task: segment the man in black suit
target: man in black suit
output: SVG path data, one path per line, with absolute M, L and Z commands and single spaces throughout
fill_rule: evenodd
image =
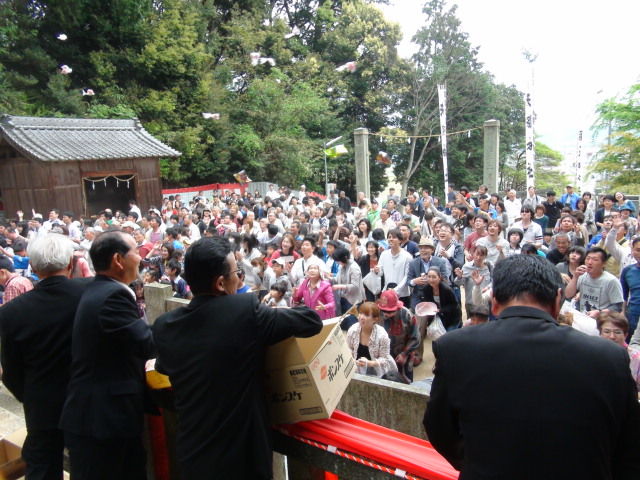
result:
M 636 385 L 630 374 L 628 352 L 617 345 L 558 324 L 556 320 L 563 299 L 562 278 L 551 263 L 535 255 L 515 255 L 499 261 L 493 271 L 492 311 L 499 320 L 447 333 L 432 345 L 436 360 L 431 396 L 423 422 L 430 442 L 460 472 L 460 479 L 640 479 L 640 410 Z
M 152 327 L 158 352 L 156 369 L 169 375 L 174 393 L 178 419 L 177 452 L 182 478 L 191 480 L 226 479 L 272 479 L 272 446 L 263 396 L 265 353 L 267 347 L 291 336 L 309 337 L 321 331 L 322 323 L 317 313 L 306 307 L 272 309 L 263 304 L 253 295 L 236 295 L 238 279 L 236 260 L 229 241 L 221 237 L 201 238 L 189 248 L 185 256 L 185 277 L 195 297 L 189 305 L 160 316 Z
M 64 438 L 57 426 L 65 399 L 71 361 L 71 340 L 75 313 L 85 284 L 83 280 L 68 280 L 73 266 L 73 243 L 62 235 L 52 233 L 35 239 L 29 244 L 28 253 L 32 270 L 41 279 L 34 289 L 19 296 L 0 308 L 1 363 L 4 370 L 2 380 L 4 384 L 23 405 L 28 434 L 21 454 L 26 463 L 26 479 L 58 480 L 62 479 Z
M 154 347 L 150 328 L 139 318 L 134 292 L 127 286 L 138 278 L 139 255 L 134 238 L 120 230 L 104 232 L 93 241 L 90 254 L 96 273 L 95 280 L 86 287 L 79 304 L 73 331 L 71 377 L 60 423 L 70 455 L 71 477 L 75 480 L 103 480 L 117 479 L 146 480 L 145 455 L 142 443 L 143 420 L 144 365 L 146 360 L 153 357 Z

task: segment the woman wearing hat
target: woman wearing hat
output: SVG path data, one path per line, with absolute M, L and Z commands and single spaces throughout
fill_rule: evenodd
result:
M 392 289 L 388 289 L 382 293 L 378 302 L 378 307 L 381 312 L 382 322 L 391 342 L 390 351 L 398 367 L 399 372 L 411 382 L 413 379 L 413 356 L 411 355 L 416 349 L 420 342 L 420 336 L 416 319 L 412 312 L 404 306 L 403 302 L 399 300 L 397 293 Z

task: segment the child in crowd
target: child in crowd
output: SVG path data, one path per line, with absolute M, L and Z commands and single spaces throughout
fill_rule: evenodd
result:
M 266 295 L 264 300 L 267 305 L 271 307 L 284 307 L 288 306 L 286 301 L 284 297 L 287 290 L 286 285 L 281 282 L 277 282 L 272 285 L 268 294 Z
M 182 267 L 179 261 L 174 258 L 168 262 L 166 270 L 166 276 L 171 282 L 174 292 L 174 297 L 179 298 L 190 299 L 192 298 L 192 294 L 188 287 L 187 283 L 184 279 L 180 277 Z

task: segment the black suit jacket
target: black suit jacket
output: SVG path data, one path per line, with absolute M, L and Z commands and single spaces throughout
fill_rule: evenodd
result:
M 24 406 L 26 424 L 29 432 L 57 429 L 61 411 L 65 400 L 71 362 L 71 342 L 74 318 L 79 301 L 86 283 L 85 279 L 70 280 L 63 276 L 54 276 L 40 281 L 34 289 L 15 298 L 0 308 L 1 359 L 3 370 L 2 382 Z
M 461 471 L 460 480 L 479 479 L 640 479 L 640 410 L 636 385 L 630 374 L 628 353 L 608 339 L 588 336 L 569 327 L 558 325 L 553 318 L 541 310 L 529 307 L 511 307 L 504 310 L 497 321 L 449 332 L 432 345 L 436 357 L 435 374 L 424 422 L 430 442 L 453 466 Z
M 263 395 L 265 355 L 266 347 L 292 336 L 307 337 L 317 334 L 322 328 L 320 317 L 309 308 L 273 309 L 261 304 L 255 295 L 238 294 L 218 297 L 208 296 L 196 296 L 188 306 L 169 312 L 159 317 L 152 327 L 158 351 L 157 368 L 168 374 L 174 391 L 178 420 L 177 449 L 182 478 L 195 479 L 214 478 L 271 479 L 272 448 Z
M 67 432 L 99 439 L 133 438 L 141 435 L 143 426 L 143 393 L 145 388 L 144 371 L 145 360 L 154 357 L 154 345 L 150 329 L 139 316 L 135 300 L 129 288 L 105 276 L 97 275 L 94 281 L 86 287 L 79 304 L 74 324 L 72 347 L 71 378 L 59 428 Z

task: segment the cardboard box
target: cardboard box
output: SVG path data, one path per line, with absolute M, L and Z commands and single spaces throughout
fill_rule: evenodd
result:
M 326 418 L 331 416 L 355 371 L 355 362 L 346 343 L 346 339 L 340 328 L 340 318 L 324 320 L 324 327 L 318 335 L 308 338 L 297 338 L 291 337 L 267 349 L 265 384 L 267 408 L 271 423 L 278 424 Z
M 25 470 L 26 466 L 21 457 L 22 448 L 27 435 L 27 430 L 24 428 L 6 436 L 0 440 L 0 478 L 10 480 L 17 479 L 25 475 Z
M 146 381 L 148 385 L 151 389 L 159 389 L 170 388 L 171 386 L 168 376 L 160 373 L 155 370 L 155 365 L 156 359 L 152 359 L 147 361 L 145 365 L 146 377 Z

